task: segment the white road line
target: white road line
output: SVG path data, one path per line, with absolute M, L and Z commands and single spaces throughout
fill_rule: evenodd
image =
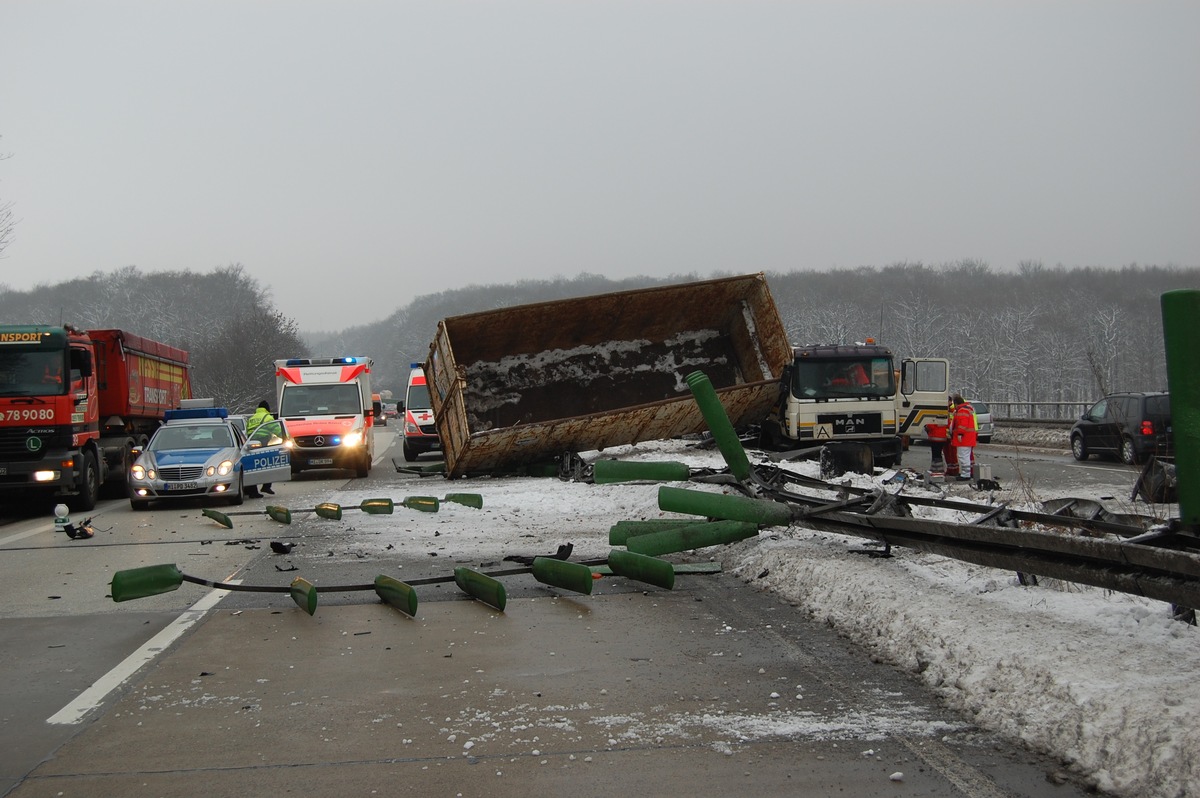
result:
M 101 705 L 107 696 L 168 647 L 186 631 L 202 619 L 207 612 L 231 591 L 213 589 L 127 658 L 95 682 L 70 703 L 46 720 L 52 724 L 75 724 L 81 722 L 86 715 Z
M 27 531 L 6 536 L 0 538 L 0 546 L 4 546 L 36 535 L 40 535 L 48 532 L 52 534 L 63 534 L 61 533 L 55 533 L 52 523 L 47 523 L 45 528 L 32 529 Z

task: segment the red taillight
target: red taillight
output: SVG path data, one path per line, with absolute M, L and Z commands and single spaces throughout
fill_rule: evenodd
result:
M 1148 420 L 1143 420 L 1141 423 L 1140 433 L 1143 435 L 1154 435 L 1154 430 L 1153 423 Z

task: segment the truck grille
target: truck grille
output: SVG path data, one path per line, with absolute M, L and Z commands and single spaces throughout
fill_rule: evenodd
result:
M 49 451 L 63 452 L 71 447 L 71 436 L 69 432 L 56 430 L 50 433 L 32 433 L 26 428 L 0 428 L 0 458 L 9 462 L 28 461 L 36 461 L 44 458 Z
M 165 481 L 188 481 L 198 479 L 204 473 L 204 466 L 179 466 L 163 467 L 158 469 L 159 478 Z

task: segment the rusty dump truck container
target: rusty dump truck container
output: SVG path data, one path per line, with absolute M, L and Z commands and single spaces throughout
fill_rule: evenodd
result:
M 768 413 L 779 392 L 779 376 L 792 357 L 791 347 L 763 274 L 757 274 L 531 304 L 446 318 L 440 322 L 424 367 L 449 478 L 504 471 L 565 454 L 701 432 L 707 427 L 684 379 L 698 369 L 709 377 L 734 427 L 757 422 Z

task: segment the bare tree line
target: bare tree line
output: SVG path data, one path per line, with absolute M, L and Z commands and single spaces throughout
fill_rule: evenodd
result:
M 307 350 L 296 324 L 274 308 L 266 291 L 237 264 L 200 274 L 191 271 L 144 273 L 134 266 L 18 293 L 0 284 L 0 324 L 70 324 L 82 329 L 117 328 L 182 348 L 190 353 L 194 396 L 211 398 L 237 412 L 250 412 L 262 399 L 269 399 L 274 393 L 274 359 L 306 355 Z
M 793 344 L 850 343 L 872 337 L 901 356 L 948 357 L 954 386 L 993 403 L 1034 402 L 1088 403 L 1111 391 L 1166 389 L 1160 300 L 1167 290 L 1200 288 L 1200 269 L 1131 266 L 1120 269 L 1046 267 L 1027 261 L 1015 272 L 993 272 L 986 264 L 968 260 L 939 266 L 906 263 L 843 270 L 767 273 L 769 286 Z M 413 298 L 382 321 L 317 336 L 305 336 L 262 286 L 237 264 L 200 274 L 191 271 L 143 273 L 134 266 L 20 293 L 0 284 L 0 322 L 70 324 L 85 328 L 119 327 L 184 348 L 192 354 L 195 392 L 237 409 L 248 409 L 273 393 L 273 359 L 298 356 L 369 355 L 376 360 L 376 387 L 401 395 L 410 363 L 424 361 L 440 318 L 495 308 L 707 278 L 694 274 L 615 281 L 596 275 L 461 288 Z

